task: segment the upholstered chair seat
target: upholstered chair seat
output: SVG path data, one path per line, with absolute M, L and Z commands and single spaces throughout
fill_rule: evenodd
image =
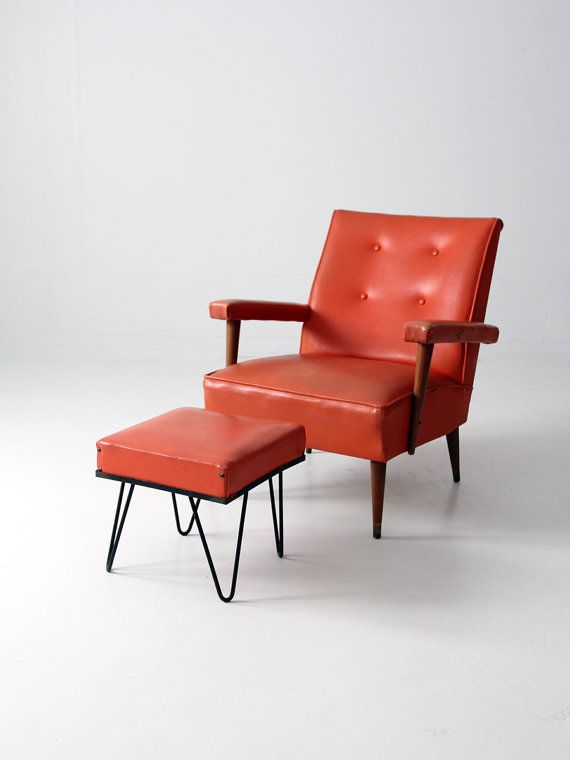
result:
M 204 384 L 206 408 L 236 414 L 245 412 L 252 417 L 299 422 L 305 426 L 308 447 L 379 461 L 386 461 L 407 450 L 407 440 L 415 366 L 387 360 L 366 359 L 344 356 L 295 354 L 240 362 L 206 376 Z M 471 389 L 456 383 L 441 372 L 432 371 L 429 378 L 428 397 L 418 442 L 423 443 L 443 435 L 464 422 Z

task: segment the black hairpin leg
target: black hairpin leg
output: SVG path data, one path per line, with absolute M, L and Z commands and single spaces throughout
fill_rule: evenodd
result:
M 277 521 L 274 492 L 272 478 L 269 479 L 269 486 L 273 523 L 275 538 L 276 548 L 278 556 L 282 559 L 283 555 L 284 536 L 283 533 L 283 473 L 279 472 L 278 476 L 279 492 L 279 525 Z
M 210 570 L 212 574 L 217 593 L 220 599 L 225 602 L 230 602 L 234 596 L 236 587 L 243 533 L 248 496 L 248 492 L 246 492 L 243 497 L 242 507 L 240 520 L 238 534 L 235 558 L 230 592 L 226 597 L 222 592 L 221 588 L 202 526 L 198 513 L 198 505 L 194 503 L 193 497 L 189 497 L 194 517 L 204 549 Z
M 124 509 L 120 517 L 125 484 L 125 482 L 122 482 L 120 488 L 116 511 L 106 565 L 107 572 L 111 572 L 112 567 L 126 517 L 128 511 L 135 485 L 131 484 Z
M 176 495 L 173 491 L 171 494 L 172 498 L 175 517 L 177 529 L 179 534 L 183 536 L 187 536 L 191 531 L 195 521 L 193 512 L 190 521 L 189 526 L 186 531 L 182 530 L 179 515 L 177 503 L 176 499 Z M 196 505 L 196 509 L 198 509 L 201 500 L 198 498 Z M 188 498 L 191 500 L 191 497 Z

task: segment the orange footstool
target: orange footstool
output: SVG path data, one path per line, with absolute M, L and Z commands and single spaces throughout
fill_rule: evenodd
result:
M 171 492 L 178 533 L 188 535 L 196 523 L 218 595 L 223 601 L 230 602 L 235 592 L 248 495 L 250 490 L 268 480 L 277 554 L 283 557 L 283 471 L 304 460 L 305 430 L 298 424 L 261 420 L 192 408 L 178 408 L 97 441 L 97 477 L 115 480 L 121 483 L 106 566 L 107 572 L 111 571 L 135 484 Z M 227 505 L 239 496 L 243 497 L 231 588 L 227 597 L 222 592 L 198 513 L 201 499 Z M 183 531 L 180 522 L 176 494 L 188 495 L 192 513 L 189 527 Z M 276 514 L 273 476 L 278 476 L 279 490 L 279 521 Z M 122 506 L 125 483 L 131 484 L 123 510 Z

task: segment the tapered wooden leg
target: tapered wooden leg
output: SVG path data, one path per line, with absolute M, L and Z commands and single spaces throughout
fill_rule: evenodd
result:
M 411 415 L 408 443 L 408 454 L 413 455 L 415 451 L 419 430 L 429 374 L 430 367 L 434 346 L 433 344 L 418 344 L 415 374 L 412 398 Z
M 238 320 L 228 320 L 226 323 L 226 367 L 236 363 L 237 363 L 241 322 Z
M 307 454 L 311 454 L 312 452 L 312 448 L 306 448 L 306 452 Z
M 447 443 L 453 475 L 453 479 L 456 483 L 460 481 L 460 457 L 459 434 L 459 428 L 457 428 L 446 435 Z
M 373 536 L 376 540 L 381 538 L 381 531 L 385 486 L 386 470 L 386 462 L 381 462 L 371 461 L 371 482 L 372 504 L 373 530 Z

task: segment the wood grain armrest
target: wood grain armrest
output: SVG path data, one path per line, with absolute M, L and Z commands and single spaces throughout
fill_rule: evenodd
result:
M 499 330 L 496 326 L 474 322 L 463 322 L 436 320 L 427 320 L 425 321 L 412 321 L 404 323 L 404 337 L 406 341 L 427 345 L 438 343 L 483 343 L 490 344 L 498 342 Z
M 412 397 L 411 414 L 408 442 L 408 453 L 413 454 L 415 450 L 421 419 L 434 344 L 439 343 L 496 343 L 499 336 L 499 329 L 494 326 L 481 323 L 432 320 L 426 321 L 412 321 L 404 323 L 404 337 L 406 341 L 418 343 L 413 393 Z
M 230 299 L 228 300 L 217 300 L 210 303 L 209 309 L 211 318 L 228 321 L 233 320 L 264 320 L 287 321 L 305 322 L 309 315 L 310 309 L 308 305 L 286 302 L 280 302 Z
M 240 329 L 242 320 L 267 320 L 305 322 L 310 314 L 310 307 L 307 305 L 285 302 L 227 299 L 229 300 L 217 300 L 210 303 L 209 308 L 211 318 L 226 321 L 226 367 L 237 362 L 239 346 Z

